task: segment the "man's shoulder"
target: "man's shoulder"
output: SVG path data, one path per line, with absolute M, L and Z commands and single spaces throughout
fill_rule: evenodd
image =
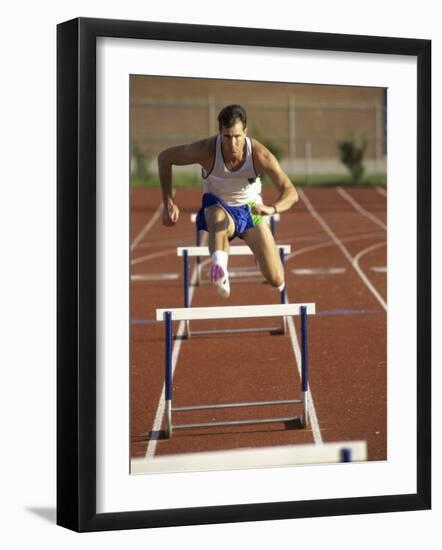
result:
M 211 136 L 207 138 L 202 139 L 192 143 L 191 147 L 198 151 L 205 157 L 212 155 L 214 151 L 216 140 L 216 134 L 215 136 Z
M 254 138 L 251 138 L 252 148 L 254 159 L 257 160 L 261 163 L 266 164 L 271 157 L 271 153 L 267 147 Z

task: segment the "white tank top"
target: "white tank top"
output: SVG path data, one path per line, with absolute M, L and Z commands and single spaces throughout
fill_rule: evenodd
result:
M 202 170 L 203 184 L 203 192 L 212 194 L 224 201 L 228 206 L 238 206 L 246 204 L 252 201 L 258 204 L 262 204 L 261 191 L 262 185 L 259 177 L 255 171 L 253 161 L 252 146 L 252 142 L 250 138 L 246 136 L 246 157 L 242 166 L 238 170 L 230 171 L 225 165 L 222 152 L 221 139 L 218 134 L 216 138 L 215 156 L 212 168 L 208 174 L 204 169 Z

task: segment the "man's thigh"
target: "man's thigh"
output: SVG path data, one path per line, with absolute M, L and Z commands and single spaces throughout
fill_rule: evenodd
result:
M 208 229 L 211 231 L 227 230 L 228 237 L 232 237 L 235 232 L 235 224 L 233 219 L 227 211 L 223 209 L 221 205 L 214 204 L 204 209 L 204 212 Z
M 270 229 L 267 223 L 264 220 L 262 223 L 244 232 L 242 236 L 245 241 L 252 251 L 256 259 L 265 278 L 272 284 L 280 284 L 279 281 L 284 279 L 284 272 L 279 252 Z

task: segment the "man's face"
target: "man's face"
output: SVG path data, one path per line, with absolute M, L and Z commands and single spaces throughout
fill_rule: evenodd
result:
M 244 145 L 247 132 L 247 128 L 243 128 L 243 122 L 239 121 L 232 126 L 228 128 L 222 126 L 220 130 L 220 134 L 222 139 L 223 151 L 229 155 L 241 157 Z

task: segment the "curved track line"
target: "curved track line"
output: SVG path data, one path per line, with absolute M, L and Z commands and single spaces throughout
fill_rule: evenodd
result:
M 355 256 L 352 263 L 355 269 L 362 275 L 367 278 L 367 280 L 372 287 L 372 292 L 376 293 L 378 300 L 383 306 L 385 311 L 387 311 L 387 305 L 386 303 L 380 294 L 368 279 L 362 270 L 359 265 L 359 261 L 361 257 L 370 252 L 376 249 L 387 245 L 386 241 L 383 242 L 375 244 L 362 250 Z
M 303 190 L 299 188 L 299 193 L 307 208 L 311 214 L 323 228 L 339 248 L 343 254 L 358 274 L 366 286 L 386 311 L 386 305 L 384 301 L 377 291 L 362 271 L 355 266 L 354 259 L 349 252 L 340 239 L 339 239 L 326 222 L 318 213 L 315 209 Z
M 326 242 L 308 246 L 294 251 L 286 256 L 286 261 L 291 259 L 296 256 L 298 256 L 307 252 L 315 250 L 326 247 L 333 246 L 335 243 L 328 241 Z M 377 237 L 379 237 L 379 233 L 370 233 L 368 234 L 364 234 L 356 236 L 343 238 L 341 242 L 349 242 Z M 289 245 L 290 244 L 295 241 L 289 241 Z
M 385 230 L 387 230 L 387 226 L 380 220 L 375 216 L 364 208 L 349 194 L 345 190 L 340 187 L 336 187 L 336 191 L 348 202 L 360 213 L 368 218 L 379 226 Z
M 131 251 L 135 249 L 135 248 L 144 237 L 154 224 L 157 220 L 160 215 L 161 215 L 163 208 L 163 204 L 161 203 L 155 212 L 152 217 L 137 236 L 132 243 L 130 249 Z
M 387 193 L 384 189 L 380 187 L 376 187 L 376 191 L 380 194 L 385 197 L 387 197 Z

